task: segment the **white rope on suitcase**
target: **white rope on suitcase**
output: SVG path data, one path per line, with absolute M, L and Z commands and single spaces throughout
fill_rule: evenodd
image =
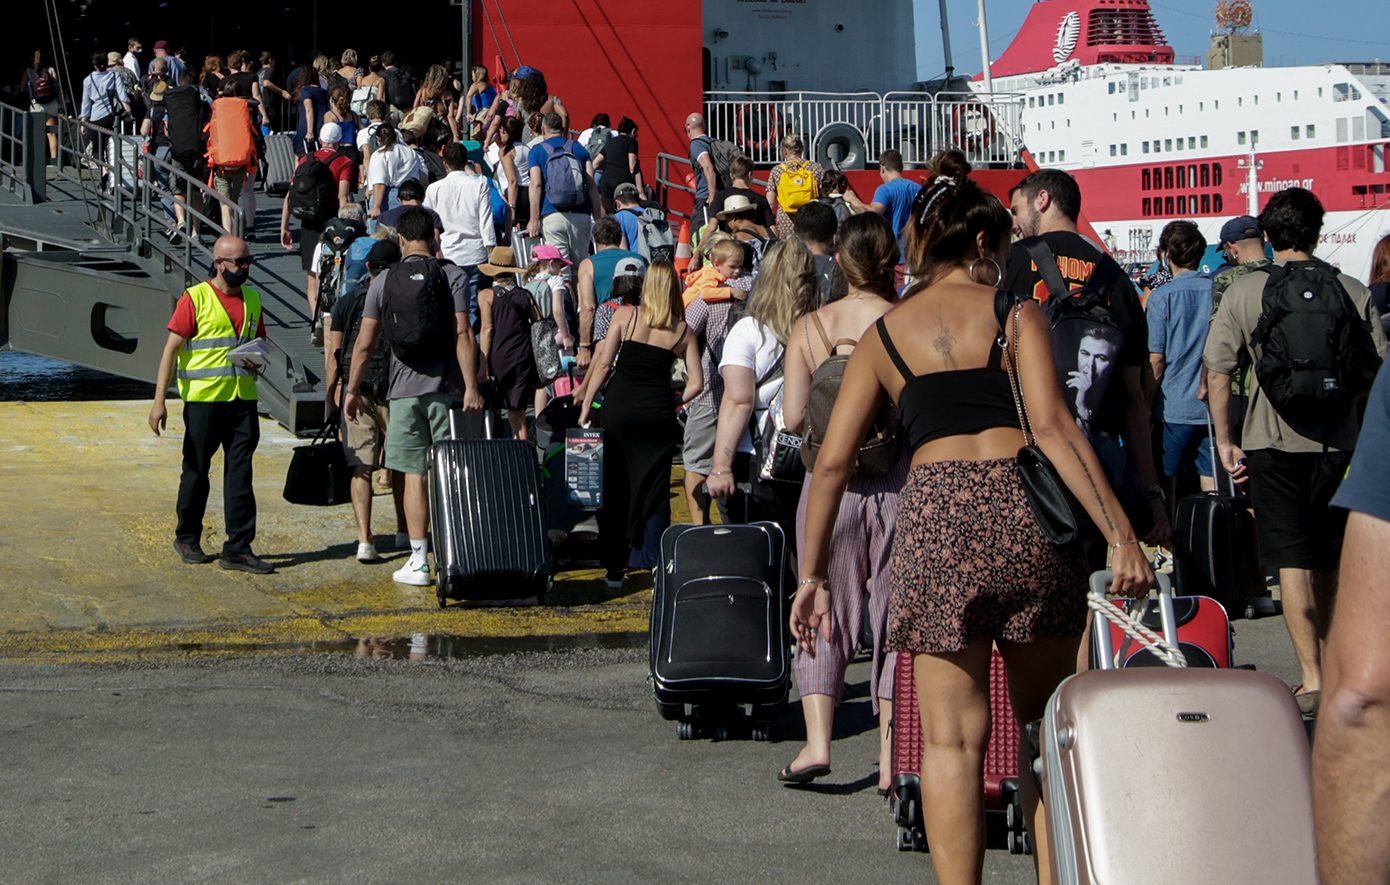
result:
M 1088 597 L 1088 605 L 1097 615 L 1118 627 L 1129 637 L 1155 653 L 1163 663 L 1172 668 L 1187 668 L 1186 658 L 1180 649 L 1168 643 L 1166 639 L 1143 623 L 1139 616 L 1096 597 Z M 1119 667 L 1121 663 L 1116 652 L 1115 666 Z

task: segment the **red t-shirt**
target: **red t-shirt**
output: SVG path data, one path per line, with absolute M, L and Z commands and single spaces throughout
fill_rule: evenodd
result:
M 167 327 L 172 332 L 186 339 L 194 339 L 197 334 L 196 310 L 189 294 L 185 291 L 178 301 L 173 315 Z M 239 337 L 244 324 L 244 300 L 239 296 L 233 296 L 219 290 L 209 282 L 228 315 Z M 265 338 L 263 311 L 258 319 L 256 338 Z
M 356 171 L 356 165 L 349 156 L 340 155 L 327 164 L 336 183 L 347 182 L 351 183 Z M 321 161 L 327 161 L 336 151 L 335 149 L 323 148 L 314 153 L 315 157 Z M 298 162 L 302 163 L 307 160 L 307 156 Z

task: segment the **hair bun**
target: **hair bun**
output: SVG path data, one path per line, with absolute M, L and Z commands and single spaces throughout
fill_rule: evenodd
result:
M 972 170 L 972 166 L 961 151 L 953 149 L 938 154 L 928 165 L 928 169 L 937 175 L 956 179 L 958 181 L 964 180 Z

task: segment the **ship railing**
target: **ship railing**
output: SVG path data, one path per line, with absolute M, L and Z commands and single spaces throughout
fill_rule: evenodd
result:
M 181 272 L 189 284 L 200 278 L 213 259 L 212 249 L 198 237 L 185 235 L 191 227 L 200 227 L 215 238 L 229 234 L 243 237 L 246 225 L 241 205 L 161 157 L 145 152 L 145 139 L 66 117 L 58 118 L 58 165 L 55 176 L 78 190 L 78 198 L 98 214 L 88 219 L 114 242 L 131 246 L 141 257 L 161 256 L 166 272 Z M 181 235 L 171 236 L 177 229 L 177 208 L 186 218 Z M 229 209 L 230 227 L 222 226 L 222 208 Z
M 664 208 L 669 220 L 680 221 L 689 220 L 695 197 L 695 170 L 688 157 L 659 152 L 656 158 L 656 183 L 657 199 Z M 754 174 L 750 183 L 766 189 L 767 180 Z
M 44 113 L 23 111 L 8 105 L 0 105 L 0 188 L 18 197 L 25 205 L 43 200 L 44 170 L 47 150 L 45 142 Z
M 1015 93 L 942 93 L 908 92 L 879 93 L 751 92 L 706 92 L 705 107 L 708 130 L 713 137 L 733 142 L 758 165 L 765 166 L 780 162 L 780 139 L 790 132 L 800 135 L 806 144 L 808 158 L 844 169 L 861 169 L 872 165 L 883 150 L 899 150 L 908 164 L 920 165 L 941 150 L 952 147 L 962 149 L 974 165 L 1016 165 L 1021 159 L 1023 97 Z

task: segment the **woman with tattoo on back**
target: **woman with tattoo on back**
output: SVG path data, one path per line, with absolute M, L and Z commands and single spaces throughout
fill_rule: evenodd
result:
M 832 530 L 863 439 L 885 397 L 897 403 L 913 460 L 901 493 L 890 567 L 887 652 L 912 651 L 924 738 L 923 819 L 937 877 L 943 885 L 981 882 L 984 850 L 983 765 L 990 725 L 988 678 L 992 646 L 997 644 L 1009 671 L 1011 701 L 1020 726 L 1042 717 L 1047 700 L 1063 678 L 1073 673 L 1087 613 L 1084 562 L 1078 545 L 1052 546 L 1030 512 L 1015 461 L 1024 440 L 1004 361 L 1014 360 L 1036 442 L 1113 548 L 1114 592 L 1139 597 L 1153 584 L 1152 572 L 1092 450 L 1071 416 L 1055 372 L 1048 325 L 1035 302 L 1013 307 L 1002 326 L 995 316 L 995 296 L 1009 252 L 1010 214 L 1000 201 L 971 181 L 965 156 L 953 151 L 936 158 L 937 178 L 916 197 L 905 233 L 905 262 L 918 280 L 899 305 L 865 332 L 851 358 L 806 498 L 804 544 L 790 626 L 801 648 L 814 649 L 818 633 L 833 629 L 831 594 L 848 590 L 828 584 Z M 1040 882 L 1050 881 L 1044 815 L 1031 777 L 1020 778 Z

